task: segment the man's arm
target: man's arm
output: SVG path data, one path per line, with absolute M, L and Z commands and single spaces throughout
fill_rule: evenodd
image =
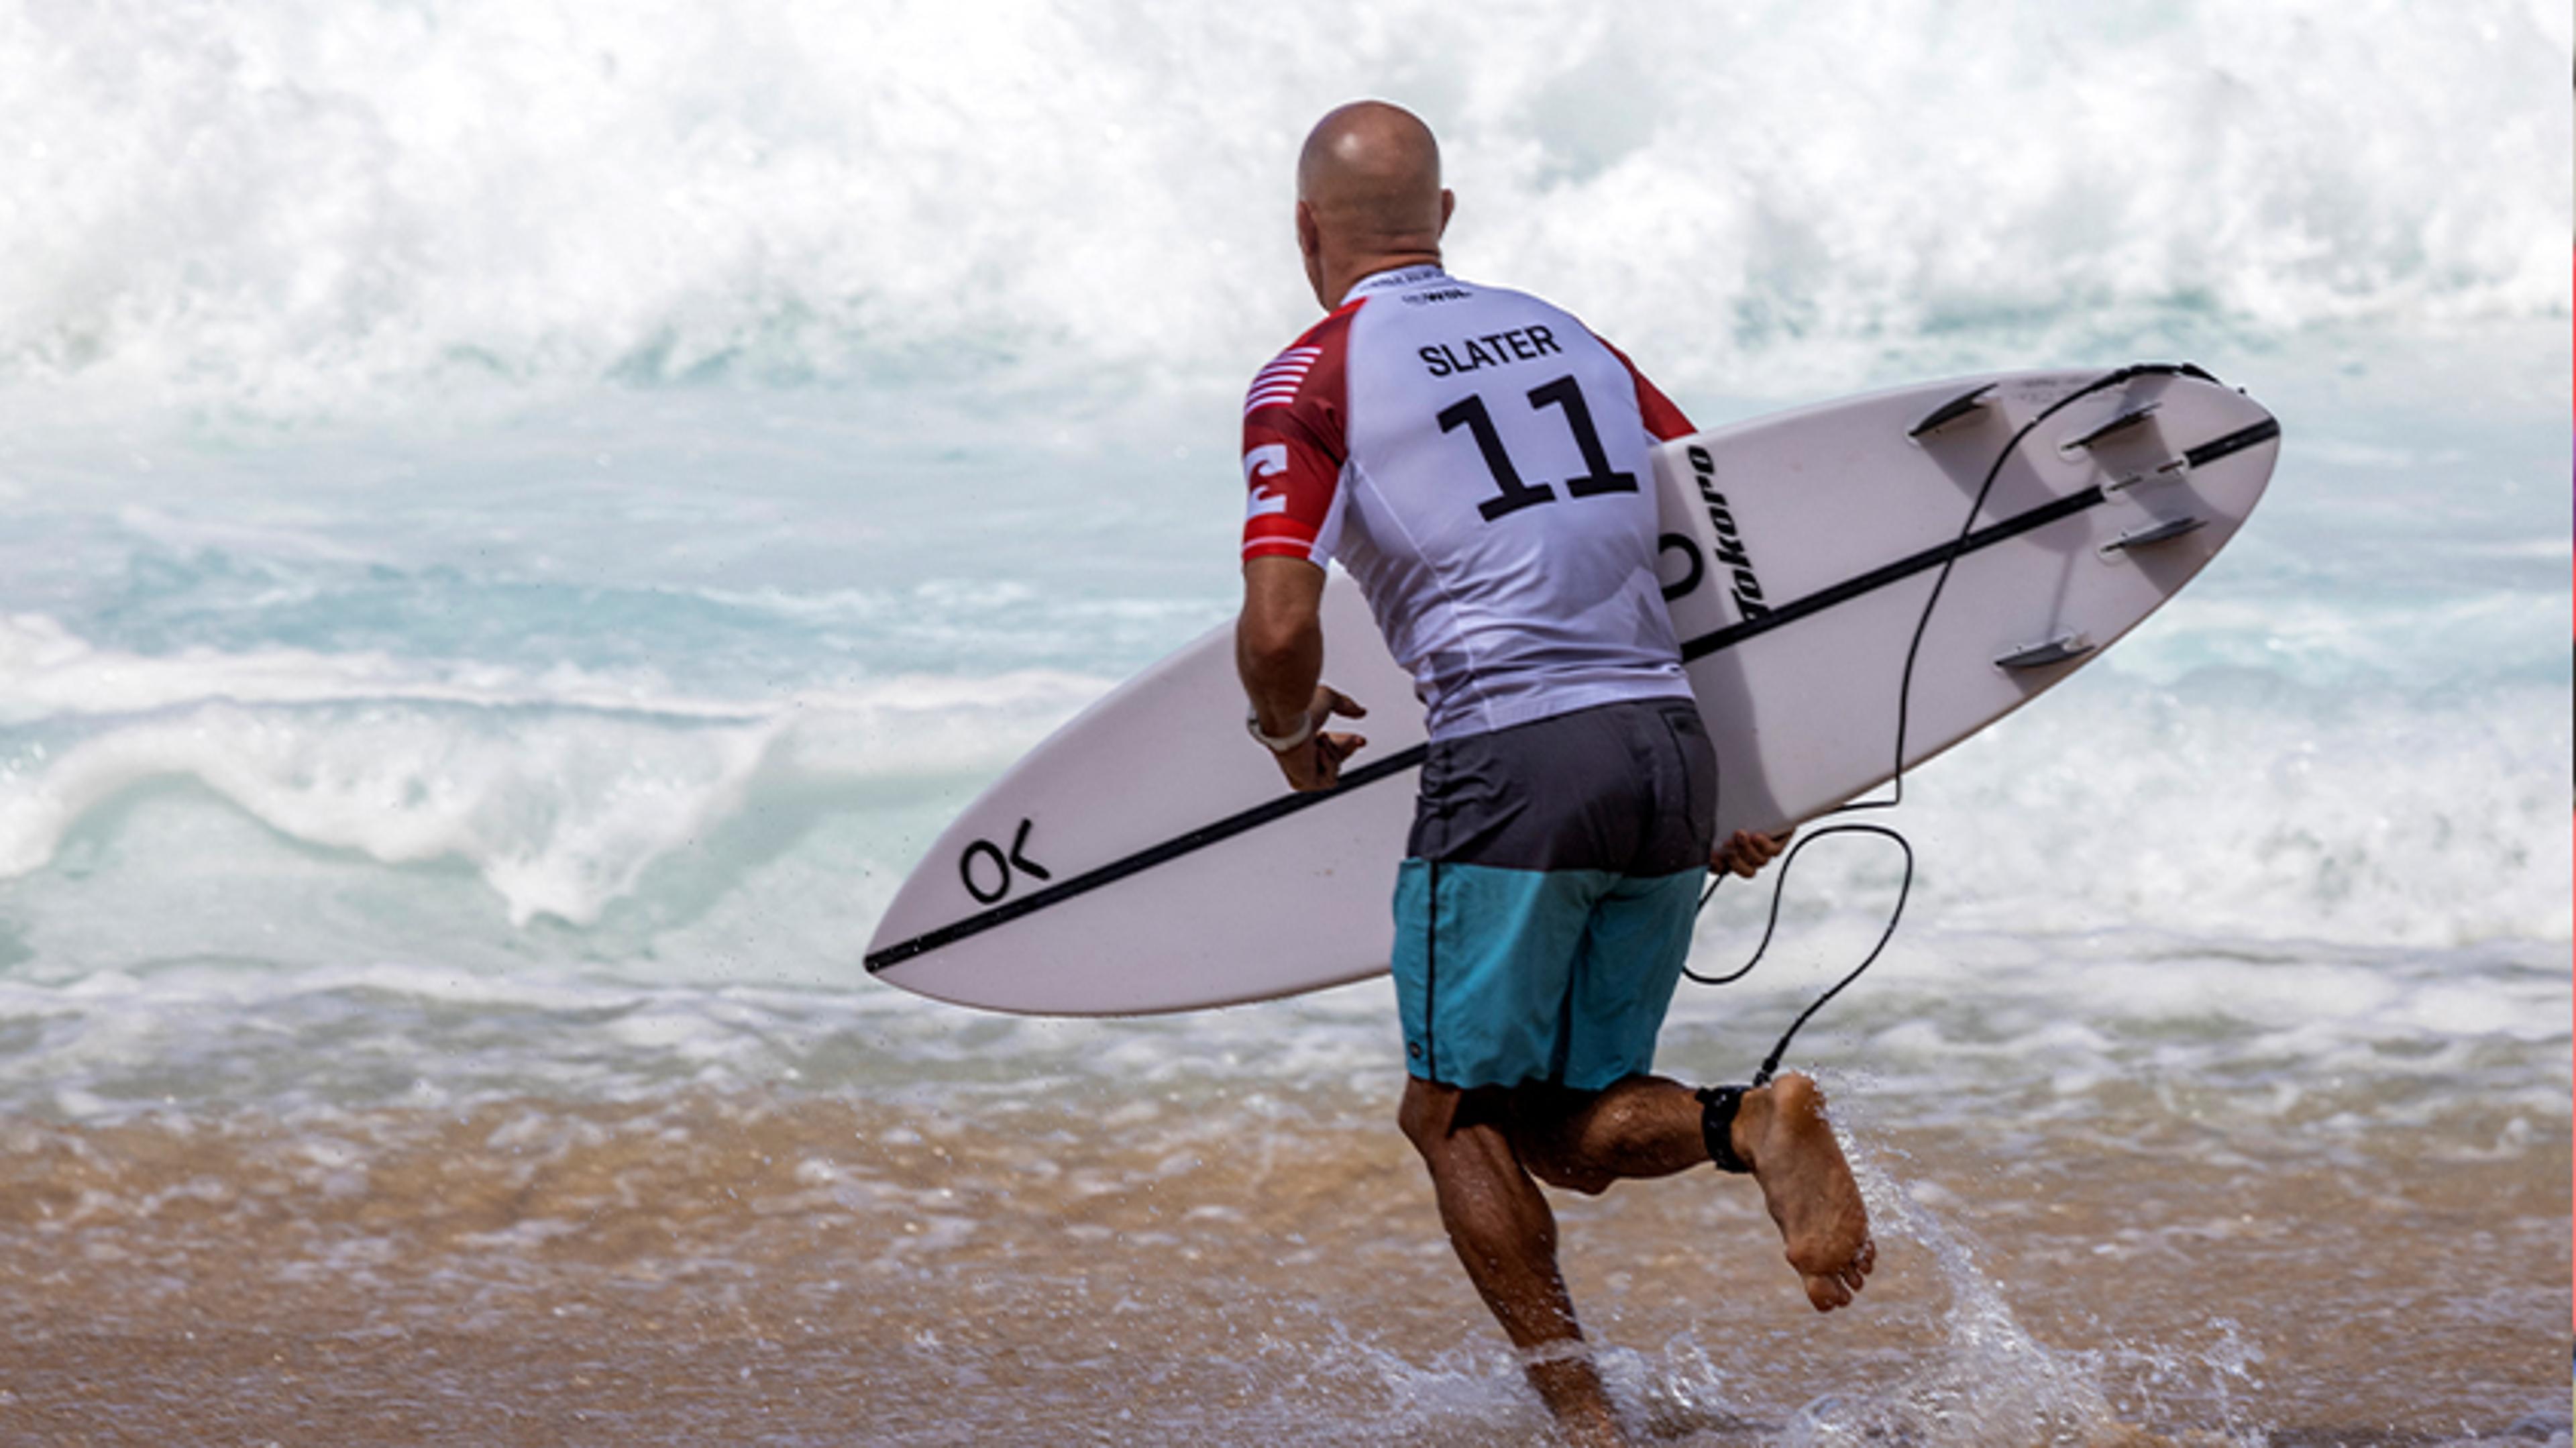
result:
M 1238 672 L 1264 733 L 1282 737 L 1294 731 L 1303 719 L 1321 675 L 1324 646 L 1318 611 L 1327 570 L 1303 559 L 1267 555 L 1244 561 L 1244 600 L 1237 627 Z
M 1293 788 L 1303 791 L 1327 789 L 1337 783 L 1340 763 L 1366 743 L 1360 735 L 1320 732 L 1330 716 L 1363 717 L 1364 708 L 1321 683 L 1324 645 L 1319 612 L 1326 570 L 1304 559 L 1273 555 L 1250 558 L 1244 563 L 1245 596 L 1237 627 L 1237 668 L 1260 732 L 1275 739 L 1296 738 L 1295 745 L 1275 753 L 1283 774 Z

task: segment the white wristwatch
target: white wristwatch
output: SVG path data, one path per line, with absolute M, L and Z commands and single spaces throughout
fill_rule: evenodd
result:
M 1248 734 L 1276 754 L 1283 755 L 1309 742 L 1315 735 L 1315 720 L 1311 711 L 1304 714 L 1298 727 L 1288 735 L 1274 736 L 1264 731 L 1256 708 L 1248 708 L 1245 722 Z

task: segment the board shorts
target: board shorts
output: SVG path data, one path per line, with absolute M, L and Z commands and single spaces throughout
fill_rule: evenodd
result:
M 1397 878 L 1393 964 L 1410 1075 L 1462 1088 L 1543 1082 L 1592 1091 L 1651 1068 L 1655 1043 L 1685 961 L 1713 840 L 1716 787 L 1715 754 L 1693 700 L 1648 699 L 1587 708 L 1485 733 L 1430 743 L 1409 848 Z

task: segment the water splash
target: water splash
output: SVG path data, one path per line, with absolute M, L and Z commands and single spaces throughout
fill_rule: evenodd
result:
M 2218 1341 L 2198 1351 L 2173 1347 L 2062 1349 L 2043 1343 L 2021 1324 L 1981 1265 L 1971 1236 L 1941 1219 L 1871 1152 L 1843 1132 L 1843 1144 L 1881 1237 L 1909 1240 L 1924 1249 L 1950 1293 L 1943 1345 L 1893 1389 L 1880 1393 L 1830 1394 L 1802 1407 L 1776 1440 L 1785 1448 L 1823 1448 L 1892 1443 L 1940 1448 L 2261 1448 L 2267 1437 L 2245 1419 L 2232 1394 L 2253 1382 L 2251 1370 L 2260 1355 L 2229 1321 L 2214 1321 Z M 2177 1400 L 2206 1404 L 2216 1423 L 2160 1432 L 2136 1421 Z M 2123 1409 L 2114 1376 L 2133 1376 L 2139 1396 L 2157 1409 Z

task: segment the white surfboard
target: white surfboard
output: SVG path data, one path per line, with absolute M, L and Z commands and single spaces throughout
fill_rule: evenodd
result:
M 2008 714 L 2134 627 L 2199 571 L 2243 522 L 2266 486 L 2278 451 L 2278 423 L 2259 405 L 2192 368 L 2148 365 L 2111 372 L 2014 373 L 1913 386 L 1776 415 L 1662 445 L 1656 451 L 1666 596 L 1720 761 L 1719 833 L 1800 823 L 1884 783 L 1898 766 L 1900 700 L 1908 768 Z M 931 848 L 879 922 L 865 965 L 882 980 L 946 1001 L 1014 1012 L 1083 1015 L 1159 1013 L 1266 999 L 1355 980 L 1387 968 L 1395 869 L 1405 847 L 1424 735 L 1410 680 L 1389 658 L 1356 586 L 1336 569 L 1325 592 L 1326 680 L 1369 707 L 1367 745 L 1331 793 L 1294 795 L 1244 728 L 1229 625 L 1212 630 L 1072 719 L 991 786 Z M 1940 589 L 1906 686 L 1906 657 L 1937 584 Z

